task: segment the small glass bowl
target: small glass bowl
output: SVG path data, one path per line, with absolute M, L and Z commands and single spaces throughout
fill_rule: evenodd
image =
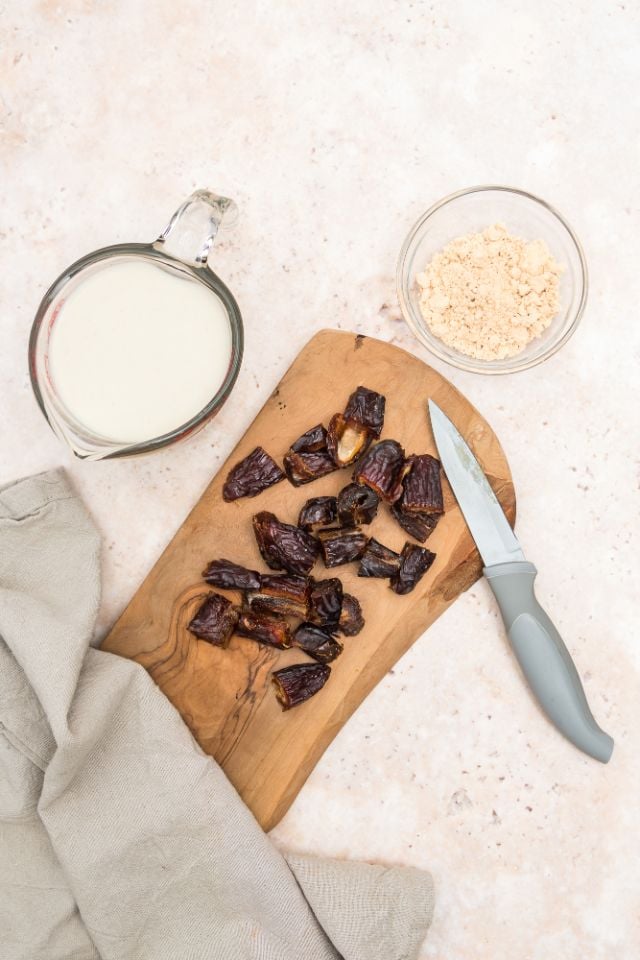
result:
M 575 331 L 583 314 L 587 298 L 588 282 L 586 261 L 581 245 L 572 229 L 560 214 L 543 200 L 518 189 L 498 186 L 479 186 L 457 192 L 443 199 L 430 208 L 411 229 L 401 249 L 397 269 L 397 292 L 404 318 L 415 336 L 438 358 L 461 369 L 484 374 L 507 374 L 530 368 L 556 353 Z M 528 240 L 543 239 L 558 263 L 564 268 L 559 280 L 559 310 L 549 327 L 515 356 L 497 360 L 481 360 L 466 355 L 450 347 L 432 333 L 421 313 L 416 275 L 424 270 L 435 254 L 450 241 L 466 234 L 480 231 L 497 222 L 503 222 L 512 234 Z

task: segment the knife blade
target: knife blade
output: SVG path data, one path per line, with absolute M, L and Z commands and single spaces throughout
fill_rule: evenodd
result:
M 614 744 L 612 738 L 599 727 L 591 712 L 575 665 L 557 630 L 536 599 L 534 582 L 537 571 L 534 565 L 526 561 L 523 551 L 479 463 L 458 430 L 435 402 L 430 399 L 428 406 L 433 434 L 444 471 L 484 563 L 483 571 L 496 597 L 512 647 L 528 684 L 546 715 L 561 733 L 583 752 L 604 763 L 610 759 Z

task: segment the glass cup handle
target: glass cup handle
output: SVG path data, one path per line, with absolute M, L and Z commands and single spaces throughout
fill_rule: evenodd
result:
M 201 266 L 205 265 L 219 228 L 223 221 L 225 226 L 233 224 L 237 218 L 237 206 L 233 200 L 204 190 L 198 190 L 191 195 L 174 214 L 166 228 L 153 245 L 157 249 L 161 250 L 170 256 L 192 265 Z

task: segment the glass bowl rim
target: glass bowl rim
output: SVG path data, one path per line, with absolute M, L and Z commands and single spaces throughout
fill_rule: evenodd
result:
M 396 290 L 403 317 L 416 338 L 435 356 L 454 367 L 471 372 L 489 375 L 505 375 L 532 368 L 552 356 L 570 339 L 582 319 L 588 296 L 588 270 L 584 250 L 575 232 L 563 215 L 552 205 L 538 196 L 522 189 L 503 185 L 485 184 L 462 189 L 443 197 L 427 209 L 412 225 L 402 245 L 398 258 L 396 272 Z M 581 282 L 580 298 L 573 319 L 561 337 L 553 341 L 543 353 L 527 360 L 517 360 L 518 355 L 505 361 L 505 366 L 499 368 L 491 366 L 496 361 L 484 361 L 462 355 L 452 356 L 424 336 L 413 315 L 413 309 L 410 301 L 407 264 L 408 255 L 422 227 L 437 211 L 452 202 L 468 195 L 491 191 L 515 195 L 542 207 L 556 219 L 568 234 L 578 256 Z

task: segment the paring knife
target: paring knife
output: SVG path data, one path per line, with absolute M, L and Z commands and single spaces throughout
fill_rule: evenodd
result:
M 549 719 L 565 737 L 586 754 L 604 763 L 611 758 L 614 742 L 597 724 L 591 712 L 577 671 L 569 653 L 554 625 L 539 604 L 534 594 L 535 566 L 525 560 L 524 554 L 478 462 L 455 426 L 433 401 L 429 399 L 429 411 L 433 433 L 443 468 L 484 563 L 484 573 L 497 600 L 513 650 L 532 691 Z

